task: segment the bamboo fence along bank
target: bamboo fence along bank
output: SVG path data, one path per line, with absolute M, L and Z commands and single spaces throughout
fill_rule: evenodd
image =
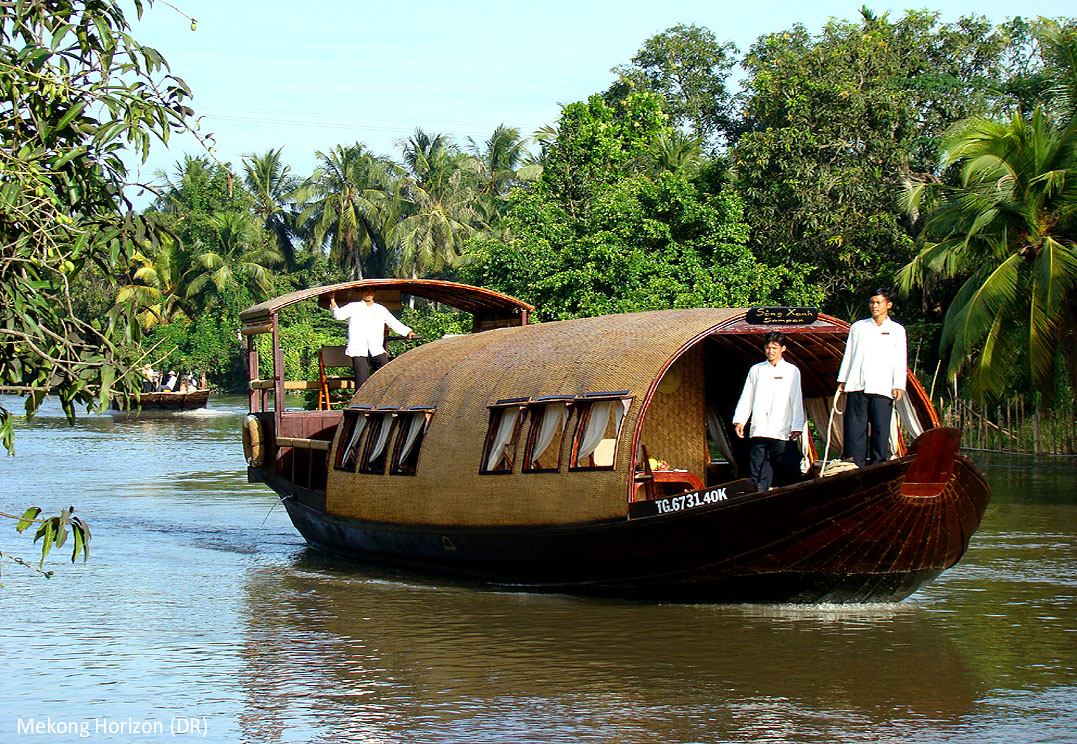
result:
M 959 398 L 947 402 L 939 401 L 943 424 L 964 431 L 962 446 L 968 449 L 992 450 L 1047 455 L 1077 455 L 1077 433 L 1073 400 L 1067 406 L 1051 411 L 1044 411 L 1021 395 L 1004 403 L 989 405 L 966 401 Z

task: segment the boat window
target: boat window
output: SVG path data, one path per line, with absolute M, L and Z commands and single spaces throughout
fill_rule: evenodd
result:
M 585 397 L 576 401 L 579 412 L 572 447 L 572 456 L 569 469 L 613 469 L 616 455 L 616 447 L 623 421 L 631 402 L 630 398 L 621 398 L 590 400 Z
M 480 474 L 511 473 L 513 469 L 517 442 L 525 410 L 520 404 L 491 407 L 490 422 L 485 443 L 480 470 Z
M 342 420 L 342 434 L 334 465 L 336 469 L 354 472 L 360 459 L 364 439 L 363 435 L 366 430 L 368 421 L 365 411 L 353 410 L 344 410 Z
M 571 400 L 562 400 L 529 406 L 531 423 L 526 445 L 522 468 L 524 472 L 554 472 L 559 471 L 562 445 L 570 411 Z
M 364 437 L 367 443 L 360 461 L 359 472 L 374 474 L 384 474 L 386 469 L 387 455 L 390 450 L 388 443 L 391 435 L 397 427 L 394 425 L 398 419 L 393 412 L 372 412 L 368 417 L 367 430 Z
M 400 475 L 415 475 L 419 454 L 428 424 L 433 414 L 433 410 L 417 410 L 400 413 L 398 427 L 401 433 L 397 434 L 395 452 L 392 459 L 393 465 L 389 473 Z

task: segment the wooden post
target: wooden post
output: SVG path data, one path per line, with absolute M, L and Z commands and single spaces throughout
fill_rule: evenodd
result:
M 1033 414 L 1033 454 L 1039 454 L 1040 448 L 1040 412 L 1039 405 L 1036 405 Z
M 248 368 L 248 372 L 249 382 L 258 379 L 259 375 L 259 359 L 255 341 L 256 336 L 252 334 L 247 336 Z M 249 412 L 256 412 L 256 405 L 259 399 L 260 392 L 249 385 Z M 257 410 L 264 410 L 264 404 Z
M 274 389 L 275 429 L 275 436 L 281 436 L 285 434 L 282 429 L 282 422 L 285 405 L 284 382 L 284 363 L 283 352 L 280 347 L 279 324 L 279 317 L 275 313 L 272 318 L 273 371 Z
M 1013 431 L 1011 428 L 1009 409 L 1010 400 L 1007 396 L 1006 401 L 1006 449 L 1012 449 L 1013 445 Z

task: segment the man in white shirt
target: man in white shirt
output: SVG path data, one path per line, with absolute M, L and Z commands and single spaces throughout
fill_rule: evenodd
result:
M 352 359 L 356 388 L 360 387 L 371 374 L 387 364 L 388 356 L 384 347 L 385 327 L 387 326 L 402 336 L 414 338 L 413 331 L 394 317 L 384 306 L 374 302 L 375 290 L 363 288 L 360 293 L 361 301 L 348 303 L 342 307 L 338 307 L 334 295 L 330 295 L 330 307 L 335 318 L 339 320 L 348 319 L 348 342 L 344 353 Z
M 801 388 L 801 376 L 798 368 L 782 358 L 786 348 L 786 337 L 782 332 L 773 331 L 764 335 L 764 353 L 767 360 L 751 367 L 735 411 L 733 420 L 737 436 L 743 439 L 745 435 L 745 425 L 750 421 L 750 443 L 749 466 L 750 477 L 760 491 L 768 491 L 773 480 L 778 487 L 797 481 L 799 452 L 795 441 L 804 429 L 805 420 Z
M 889 318 L 889 312 L 893 305 L 891 291 L 877 288 L 868 301 L 871 317 L 852 323 L 838 377 L 838 391 L 847 394 L 844 418 L 844 454 L 860 467 L 887 461 L 890 455 L 889 442 L 894 403 L 901 400 L 906 388 L 907 366 L 906 333 L 904 328 Z

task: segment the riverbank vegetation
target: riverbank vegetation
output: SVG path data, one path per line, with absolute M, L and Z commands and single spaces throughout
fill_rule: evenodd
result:
M 817 30 L 798 25 L 761 36 L 746 51 L 718 38 L 708 28 L 681 24 L 646 39 L 636 55 L 612 71 L 614 81 L 587 99 L 564 106 L 560 118 L 537 133 L 499 125 L 485 142 L 461 141 L 419 128 L 403 134 L 396 153 L 376 153 L 361 142 L 343 142 L 318 155 L 313 173 L 293 173 L 285 146 L 221 164 L 208 152 L 186 155 L 159 178 L 154 204 L 136 215 L 122 199 L 125 172 L 115 152 L 188 125 L 187 91 L 174 79 L 148 81 L 164 61 L 120 33 L 126 28 L 118 9 L 99 11 L 112 24 L 102 43 L 130 51 L 138 62 L 125 70 L 157 96 L 143 105 L 125 97 L 113 118 L 91 118 L 109 101 L 92 80 L 67 72 L 48 46 L 73 19 L 71 59 L 91 64 L 78 33 L 99 33 L 74 19 L 18 16 L 2 20 L 5 103 L 0 381 L 5 391 L 29 393 L 32 408 L 46 389 L 71 402 L 103 401 L 115 383 L 113 371 L 147 358 L 181 371 L 202 372 L 219 389 L 239 389 L 244 380 L 237 311 L 266 297 L 298 288 L 362 277 L 423 277 L 469 282 L 514 295 L 536 306 L 536 321 L 680 306 L 812 305 L 850 320 L 864 315 L 868 291 L 877 286 L 902 286 L 895 317 L 910 329 L 910 355 L 927 386 L 1003 408 L 1021 394 L 1036 409 L 1071 411 L 1077 370 L 1077 37 L 1072 20 L 1014 19 L 996 25 L 979 16 L 942 24 L 935 12 L 911 10 L 897 17 L 866 10 Z M 343 328 L 323 312 L 290 316 L 288 332 L 299 347 L 343 340 Z M 405 321 L 418 328 L 447 329 L 460 321 L 420 304 Z M 286 360 L 299 375 L 313 360 L 299 351 Z

